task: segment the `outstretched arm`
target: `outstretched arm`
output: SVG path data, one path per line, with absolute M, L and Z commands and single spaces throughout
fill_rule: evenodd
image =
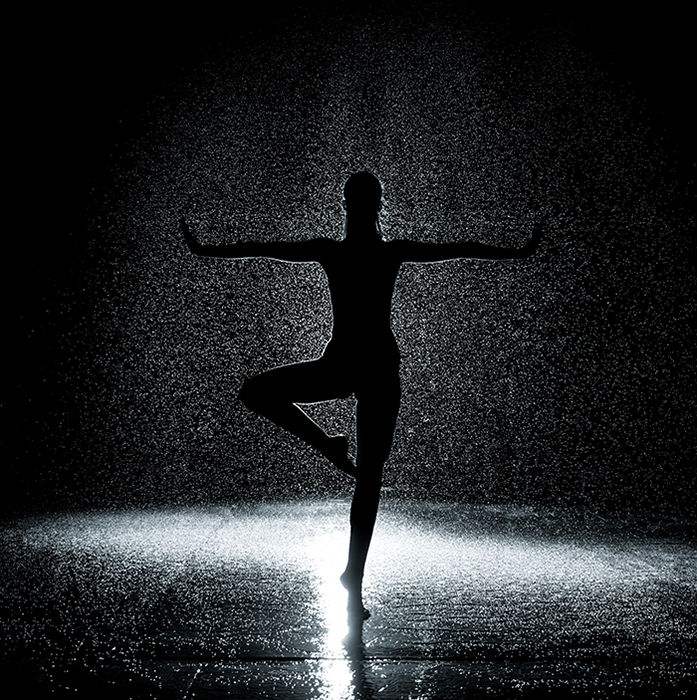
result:
M 318 261 L 324 254 L 331 243 L 330 239 L 319 238 L 307 241 L 287 242 L 247 242 L 219 245 L 202 244 L 195 237 L 185 220 L 181 217 L 180 224 L 184 237 L 192 253 L 202 256 L 235 259 L 264 257 L 289 262 L 305 262 Z
M 393 248 L 402 262 L 435 262 L 465 258 L 493 260 L 518 259 L 528 257 L 536 251 L 541 237 L 543 220 L 540 220 L 535 226 L 530 240 L 521 248 L 510 248 L 493 246 L 471 241 L 438 244 L 426 243 L 404 240 L 397 240 L 392 243 Z

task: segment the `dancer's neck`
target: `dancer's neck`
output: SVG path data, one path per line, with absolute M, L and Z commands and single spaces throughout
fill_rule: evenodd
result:
M 373 215 L 347 213 L 345 227 L 345 240 L 353 242 L 371 242 L 383 240 L 378 226 L 377 216 Z

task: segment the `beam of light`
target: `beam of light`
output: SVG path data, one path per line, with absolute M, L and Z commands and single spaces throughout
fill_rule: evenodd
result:
M 346 656 L 345 639 L 349 631 L 347 623 L 347 593 L 339 581 L 339 577 L 346 563 L 348 540 L 346 536 L 347 524 L 344 525 L 344 533 L 337 529 L 309 538 L 306 542 L 308 561 L 313 563 L 318 599 L 318 608 L 321 613 L 325 632 L 320 654 L 324 657 L 320 663 L 319 678 L 326 700 L 342 700 L 353 697 L 353 675 L 351 659 Z
M 318 607 L 322 612 L 326 628 L 326 635 L 323 648 L 327 655 L 341 655 L 343 651 L 342 641 L 347 633 L 347 593 L 338 579 L 345 565 L 348 546 L 347 532 L 333 531 L 306 540 L 308 560 L 315 572 L 318 599 Z

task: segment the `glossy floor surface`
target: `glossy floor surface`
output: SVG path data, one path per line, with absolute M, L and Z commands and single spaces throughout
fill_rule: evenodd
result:
M 578 511 L 411 502 L 386 499 L 381 510 L 365 582 L 365 601 L 373 615 L 362 627 L 346 625 L 345 593 L 338 582 L 347 547 L 348 501 L 300 502 L 35 516 L 2 523 L 2 657 L 4 678 L 48 697 L 143 698 L 373 698 L 558 697 L 563 693 L 583 697 L 690 696 L 697 686 L 697 550 L 693 522 L 643 517 L 615 519 Z

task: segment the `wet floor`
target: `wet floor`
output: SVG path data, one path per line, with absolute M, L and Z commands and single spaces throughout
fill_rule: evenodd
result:
M 424 503 L 388 499 L 381 510 L 365 582 L 365 601 L 373 615 L 360 629 L 347 627 L 344 592 L 338 582 L 347 547 L 348 501 L 302 502 L 36 516 L 2 524 L 3 581 L 0 596 L 4 677 L 52 697 L 144 698 L 370 698 L 557 697 L 562 693 L 585 697 L 691 696 L 697 686 L 697 543 L 692 522 L 639 518 L 611 519 L 582 511 Z

